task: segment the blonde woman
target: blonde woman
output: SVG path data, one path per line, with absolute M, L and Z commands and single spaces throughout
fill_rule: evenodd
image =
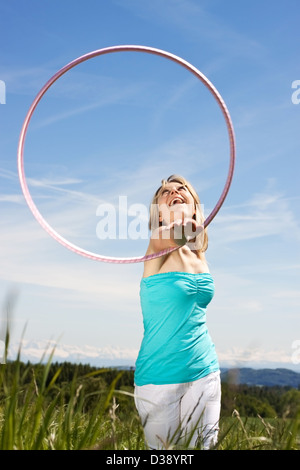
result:
M 143 277 L 141 281 L 140 294 L 144 328 L 144 335 L 136 363 L 135 376 L 135 403 L 143 425 L 146 443 L 150 449 L 166 449 L 174 445 L 191 448 L 198 445 L 207 450 L 217 442 L 221 392 L 219 366 L 215 348 L 206 327 L 206 309 L 214 294 L 214 283 L 204 255 L 208 243 L 206 229 L 202 231 L 203 218 L 199 198 L 190 183 L 180 176 L 173 175 L 163 181 L 155 194 L 151 205 L 150 218 L 151 236 L 147 254 L 155 253 L 169 247 L 177 248 L 168 254 L 145 262 Z

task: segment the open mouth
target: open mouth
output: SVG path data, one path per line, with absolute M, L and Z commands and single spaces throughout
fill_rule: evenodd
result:
M 170 207 L 175 205 L 178 204 L 182 204 L 186 202 L 182 199 L 178 197 L 175 197 L 169 204 Z

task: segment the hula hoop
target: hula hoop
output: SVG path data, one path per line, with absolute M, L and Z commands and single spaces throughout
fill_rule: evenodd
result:
M 203 224 L 203 228 L 207 227 L 214 218 L 220 209 L 228 193 L 232 180 L 235 162 L 235 137 L 230 115 L 226 106 L 220 94 L 209 80 L 195 67 L 181 58 L 168 52 L 158 49 L 146 46 L 134 45 L 119 45 L 96 50 L 79 57 L 63 67 L 55 74 L 48 81 L 39 92 L 32 103 L 25 118 L 20 135 L 18 149 L 18 170 L 19 178 L 24 197 L 32 213 L 44 230 L 58 242 L 70 250 L 80 255 L 93 260 L 112 263 L 135 263 L 157 258 L 178 249 L 178 247 L 168 249 L 152 254 L 139 257 L 127 258 L 108 257 L 85 250 L 71 243 L 56 232 L 44 219 L 38 210 L 30 194 L 26 180 L 24 169 L 24 145 L 29 123 L 32 116 L 39 102 L 47 91 L 61 76 L 74 67 L 85 61 L 98 56 L 110 53 L 128 51 L 143 52 L 160 56 L 170 60 L 182 66 L 195 75 L 209 90 L 217 102 L 223 114 L 226 124 L 229 137 L 230 151 L 230 160 L 229 169 L 225 185 L 222 193 L 216 205 Z

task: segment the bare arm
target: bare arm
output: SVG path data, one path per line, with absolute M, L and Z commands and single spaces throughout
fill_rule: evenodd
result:
M 152 253 L 161 251 L 168 248 L 179 247 L 184 246 L 188 242 L 194 239 L 202 230 L 202 226 L 198 226 L 194 219 L 189 219 L 181 220 L 179 219 L 166 226 L 160 227 L 152 232 L 149 247 Z

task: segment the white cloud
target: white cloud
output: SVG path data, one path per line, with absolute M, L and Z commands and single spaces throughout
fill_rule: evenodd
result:
M 300 228 L 299 223 L 289 203 L 289 199 L 268 185 L 267 189 L 259 193 L 255 194 L 251 200 L 239 206 L 228 206 L 222 210 L 214 222 L 217 234 L 217 242 L 221 244 L 226 244 L 240 241 L 265 237 L 277 237 L 282 240 L 290 238 L 296 241 L 300 241 Z
M 35 362 L 46 361 L 53 352 L 53 357 L 52 362 L 62 362 L 67 361 L 75 363 L 87 363 L 91 365 L 99 367 L 114 366 L 134 366 L 138 353 L 138 349 L 134 348 L 123 348 L 112 345 L 100 348 L 87 345 L 76 346 L 76 345 L 65 344 L 52 340 L 31 341 L 23 339 L 20 343 L 11 344 L 9 348 L 8 358 L 11 359 L 15 358 L 19 350 L 21 351 L 21 360 Z M 282 367 L 286 367 L 297 370 L 297 364 L 293 363 L 293 350 L 288 351 L 279 349 L 271 349 L 267 350 L 253 345 L 247 348 L 235 347 L 225 350 L 217 351 L 221 367 Z
M 300 292 L 299 290 L 295 290 L 289 289 L 291 290 L 281 290 L 274 292 L 273 297 L 278 298 L 284 298 L 300 300 Z
M 9 346 L 8 359 L 14 359 L 20 349 L 21 353 L 21 360 L 25 362 L 27 361 L 36 362 L 48 360 L 49 356 L 53 353 L 53 357 L 52 362 L 61 362 L 88 363 L 95 366 L 114 366 L 121 365 L 133 366 L 137 357 L 138 350 L 133 348 L 122 348 L 115 346 L 108 346 L 101 348 L 93 347 L 89 345 L 81 346 L 62 344 L 53 340 L 31 341 L 23 339 L 20 344 L 14 343 Z
M 239 57 L 257 60 L 261 58 L 265 58 L 266 50 L 264 46 L 252 37 L 247 37 L 247 35 L 236 28 L 227 24 L 217 15 L 210 13 L 203 3 L 189 0 L 175 0 L 163 3 L 159 0 L 153 0 L 152 2 L 142 3 L 137 0 L 129 0 L 126 2 L 115 1 L 122 7 L 131 10 L 133 14 L 149 21 L 164 25 L 164 28 L 172 28 L 176 31 L 176 35 L 184 35 L 188 34 L 189 38 L 200 40 L 205 44 L 206 41 L 212 51 L 215 46 L 225 54 L 227 59 L 226 66 L 230 60 Z
M 2 76 L 5 80 L 9 87 L 11 93 L 18 94 L 31 94 L 39 89 L 44 81 L 47 79 L 47 74 L 51 74 L 50 69 L 48 65 L 42 64 L 44 65 L 38 66 L 28 67 L 24 68 L 12 65 L 5 69 L 4 65 L 2 72 Z
M 24 197 L 18 194 L 6 194 L 4 195 L 0 195 L 0 202 L 13 203 L 19 204 L 23 204 L 24 202 Z
M 266 367 L 285 367 L 293 369 L 296 369 L 292 355 L 294 350 L 272 349 L 267 350 L 254 345 L 247 348 L 237 347 L 231 347 L 230 349 L 218 351 L 219 360 L 223 367 L 257 367 L 261 368 Z

